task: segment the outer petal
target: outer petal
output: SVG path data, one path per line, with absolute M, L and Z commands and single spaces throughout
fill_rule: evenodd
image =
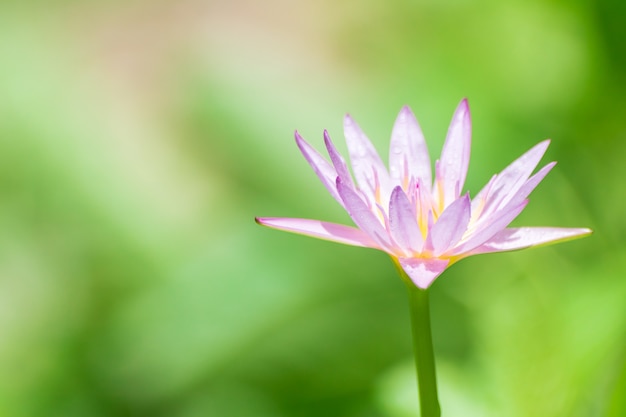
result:
M 508 204 L 510 206 L 515 205 L 527 198 L 528 196 L 545 177 L 556 164 L 556 162 L 551 162 L 538 171 L 537 173 L 527 180 L 524 184 L 510 200 Z
M 405 193 L 400 186 L 396 186 L 392 192 L 389 205 L 389 226 L 391 234 L 394 239 L 405 251 L 412 252 L 412 251 L 419 252 L 421 251 L 423 243 L 422 235 L 417 223 L 415 213 Z
M 460 244 L 450 252 L 450 256 L 462 256 L 488 241 L 494 236 L 505 228 L 521 213 L 528 203 L 528 199 L 524 201 L 517 205 L 500 211 L 497 215 L 493 215 L 485 222 L 481 225 L 477 227 L 475 231 L 469 235 L 465 241 L 462 240 Z
M 366 190 L 368 196 L 374 197 L 376 193 L 376 187 L 379 182 L 385 193 L 387 199 L 389 195 L 388 185 L 389 177 L 387 170 L 373 145 L 354 120 L 348 114 L 344 119 L 344 132 L 354 175 L 359 186 L 362 190 Z
M 540 227 L 523 227 L 521 228 L 510 228 L 503 230 L 495 235 L 488 241 L 479 247 L 471 251 L 471 254 L 476 254 L 507 251 L 527 248 L 533 246 L 542 245 L 582 237 L 591 233 L 591 229 L 581 228 L 562 228 Z
M 492 187 L 494 183 L 497 178 L 497 175 L 493 175 L 489 181 L 472 200 L 471 208 L 472 220 L 476 221 L 476 220 L 480 218 L 483 213 Z
M 336 179 L 338 175 L 336 170 L 330 165 L 324 157 L 320 154 L 300 136 L 296 130 L 295 135 L 296 142 L 303 155 L 321 181 L 333 197 L 343 206 L 343 202 L 336 189 Z
M 544 154 L 551 141 L 547 140 L 536 145 L 517 159 L 497 175 L 488 195 L 485 209 L 485 213 L 489 213 L 502 207 L 509 202 L 528 179 Z
M 449 263 L 449 259 L 423 258 L 399 258 L 398 261 L 403 269 L 414 283 L 420 288 L 427 289 L 432 283 L 447 267 Z
M 432 177 L 430 159 L 426 143 L 421 129 L 414 115 L 408 106 L 404 106 L 400 112 L 396 120 L 392 131 L 389 157 L 390 161 L 389 169 L 391 178 L 401 184 L 405 178 L 407 182 L 413 179 L 416 181 L 419 179 L 430 188 L 432 181 Z M 402 185 L 406 190 L 406 184 Z
M 392 246 L 389 241 L 388 233 L 379 220 L 354 190 L 348 185 L 344 184 L 338 176 L 337 181 L 337 190 L 343 201 L 348 213 L 357 226 L 379 245 L 378 246 L 389 253 L 393 253 Z
M 463 188 L 466 177 L 469 164 L 471 140 L 471 123 L 469 107 L 466 99 L 463 99 L 457 108 L 451 122 L 443 148 L 439 164 L 439 177 L 437 180 L 443 182 L 443 189 L 444 207 L 448 205 L 458 197 Z
M 258 224 L 277 229 L 305 235 L 336 242 L 344 244 L 356 246 L 378 248 L 372 239 L 364 232 L 356 228 L 348 226 L 316 220 L 291 218 L 254 218 Z
M 344 158 L 339 154 L 330 138 L 328 132 L 324 129 L 324 141 L 332 163 L 335 168 L 337 175 L 341 180 L 344 184 L 351 185 L 354 189 L 354 184 L 353 182 L 346 164 Z M 336 179 L 333 179 L 333 184 L 336 188 Z
M 426 248 L 432 250 L 434 256 L 439 256 L 458 243 L 466 231 L 471 217 L 470 208 L 471 204 L 469 194 L 458 199 L 447 207 L 430 230 L 427 239 Z

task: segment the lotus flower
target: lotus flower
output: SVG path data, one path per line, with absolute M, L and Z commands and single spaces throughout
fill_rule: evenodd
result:
M 539 143 L 512 163 L 499 174 L 493 176 L 484 188 L 471 200 L 469 193 L 462 194 L 470 159 L 471 123 L 468 104 L 465 98 L 457 108 L 451 122 L 440 158 L 435 164 L 435 177 L 433 182 L 429 154 L 420 126 L 409 107 L 402 108 L 392 130 L 388 171 L 372 144 L 349 114 L 344 118 L 344 131 L 355 181 L 351 176 L 344 158 L 338 153 L 328 133 L 324 131 L 324 141 L 330 157 L 330 163 L 295 131 L 295 140 L 303 155 L 330 193 L 348 213 L 358 228 L 316 220 L 289 218 L 256 218 L 258 224 L 350 245 L 373 248 L 387 252 L 418 288 L 427 289 L 446 268 L 461 259 L 477 254 L 515 250 L 578 237 L 591 233 L 587 228 L 524 227 L 518 228 L 507 227 L 528 204 L 528 196 L 554 166 L 555 162 L 550 163 L 531 175 L 549 145 L 549 140 Z

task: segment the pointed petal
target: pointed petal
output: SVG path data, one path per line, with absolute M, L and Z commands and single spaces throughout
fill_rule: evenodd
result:
M 367 195 L 373 197 L 376 193 L 376 186 L 378 182 L 385 190 L 389 181 L 389 177 L 386 169 L 376 150 L 370 141 L 357 124 L 348 114 L 344 119 L 344 132 L 354 175 L 359 188 L 366 191 Z M 390 195 L 386 194 L 387 198 Z
M 471 208 L 472 220 L 475 221 L 481 217 L 484 212 L 488 197 L 495 181 L 497 179 L 497 175 L 493 175 L 489 181 L 479 192 L 472 200 L 471 204 Z
M 469 164 L 471 139 L 471 123 L 469 107 L 466 99 L 463 99 L 457 108 L 451 122 L 443 148 L 439 164 L 440 178 L 436 179 L 443 183 L 443 195 L 445 207 L 450 204 L 458 197 L 463 188 L 466 177 Z
M 449 263 L 449 259 L 423 258 L 398 258 L 398 262 L 409 277 L 419 288 L 427 289 L 432 283 L 447 267 Z
M 379 248 L 368 235 L 359 229 L 352 227 L 338 224 L 309 219 L 285 218 L 254 218 L 258 224 L 276 229 L 305 235 L 349 245 L 366 247 Z
M 538 171 L 535 175 L 528 179 L 511 199 L 508 204 L 509 206 L 515 205 L 524 200 L 528 197 L 528 196 L 546 176 L 556 164 L 556 162 L 551 162 Z
M 336 184 L 338 192 L 342 199 L 348 213 L 354 222 L 359 228 L 373 239 L 380 247 L 392 254 L 392 246 L 389 241 L 388 233 L 379 220 L 355 191 L 349 185 L 345 185 L 338 176 Z
M 462 240 L 450 253 L 451 256 L 457 256 L 467 253 L 491 239 L 495 235 L 504 229 L 521 213 L 528 203 L 528 200 L 525 200 L 516 206 L 505 209 L 493 215 L 481 225 L 477 227 L 475 231 L 464 241 Z
M 529 178 L 535 168 L 545 153 L 550 143 L 548 139 L 536 145 L 513 162 L 497 175 L 489 193 L 485 209 L 486 213 L 492 212 L 506 205 Z
M 392 192 L 389 205 L 389 229 L 394 240 L 407 252 L 420 252 L 423 244 L 423 239 L 419 228 L 416 221 L 416 215 L 406 195 L 400 186 L 396 186 Z
M 344 158 L 339 154 L 330 138 L 328 132 L 324 129 L 324 141 L 332 163 L 336 171 L 337 175 L 345 185 L 351 185 L 354 189 L 354 185 Z M 336 188 L 336 182 L 333 178 L 333 184 Z
M 413 179 L 417 180 L 421 179 L 429 188 L 432 182 L 432 177 L 430 159 L 426 143 L 421 129 L 413 113 L 408 106 L 404 106 L 400 112 L 396 120 L 392 131 L 389 157 L 390 161 L 389 169 L 391 178 L 397 181 L 396 183 L 402 184 L 404 179 L 408 182 Z
M 488 241 L 479 247 L 471 251 L 474 254 L 508 251 L 526 248 L 533 246 L 543 245 L 577 238 L 585 236 L 593 232 L 589 229 L 583 228 L 563 228 L 541 227 L 523 227 L 521 228 L 510 228 L 503 230 L 495 235 Z
M 439 256 L 458 243 L 467 229 L 471 215 L 470 208 L 471 203 L 469 193 L 455 201 L 447 207 L 430 230 L 427 239 L 434 256 Z
M 295 135 L 296 143 L 303 155 L 323 184 L 334 198 L 343 206 L 343 202 L 336 189 L 336 179 L 338 175 L 336 170 L 328 163 L 326 159 L 301 137 L 299 133 L 296 130 Z

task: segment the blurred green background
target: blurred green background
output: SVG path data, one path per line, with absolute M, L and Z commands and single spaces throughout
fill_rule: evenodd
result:
M 347 216 L 321 185 L 292 142 L 296 127 L 315 147 L 322 148 L 322 129 L 327 128 L 343 152 L 342 117 L 349 110 L 385 157 L 392 125 L 400 106 L 410 104 L 420 121 L 434 158 L 438 156 L 455 106 L 466 95 L 473 111 L 473 148 L 467 187 L 474 195 L 491 176 L 541 139 L 554 139 L 543 162 L 559 161 L 515 224 L 594 228 L 592 237 L 556 246 L 466 259 L 449 270 L 432 287 L 434 335 L 444 417 L 626 417 L 626 204 L 624 180 L 626 173 L 626 3 L 616 0 L 584 1 L 494 0 L 347 1 L 84 1 L 58 0 L 0 2 L 0 417 L 65 416 L 405 417 L 418 415 L 405 290 L 387 255 L 256 227 L 253 216 L 309 217 L 350 224 Z

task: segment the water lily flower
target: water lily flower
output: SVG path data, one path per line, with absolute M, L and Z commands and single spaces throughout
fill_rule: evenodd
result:
M 549 144 L 549 140 L 539 143 L 512 163 L 499 174 L 493 176 L 484 188 L 471 200 L 469 193 L 462 193 L 470 160 L 471 122 L 468 104 L 465 98 L 457 107 L 450 125 L 440 158 L 435 164 L 433 181 L 428 149 L 420 127 L 409 106 L 402 108 L 392 129 L 388 171 L 372 144 L 354 120 L 348 114 L 344 120 L 344 131 L 355 182 L 343 157 L 338 153 L 328 133 L 324 130 L 324 140 L 330 159 L 330 163 L 296 132 L 295 137 L 299 149 L 329 192 L 349 214 L 358 228 L 318 220 L 287 218 L 257 218 L 257 223 L 274 228 L 350 245 L 373 248 L 387 252 L 418 288 L 427 289 L 444 270 L 460 259 L 477 254 L 515 250 L 578 237 L 592 233 L 587 228 L 527 227 L 507 228 L 528 204 L 527 197 L 554 166 L 555 162 L 549 163 L 532 175 Z

